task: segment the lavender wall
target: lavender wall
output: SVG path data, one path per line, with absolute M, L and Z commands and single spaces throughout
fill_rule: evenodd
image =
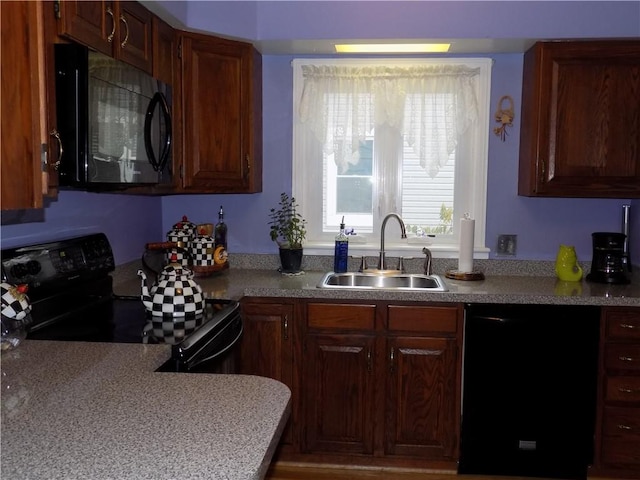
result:
M 59 194 L 58 200 L 48 202 L 48 206 L 43 210 L 2 212 L 2 248 L 18 246 L 98 232 L 104 232 L 110 240 L 117 265 L 141 257 L 145 242 L 162 240 L 161 229 L 162 220 L 160 199 L 155 197 L 145 197 L 117 194 L 104 194 L 69 191 L 64 191 Z
M 452 38 L 556 38 L 640 36 L 640 4 L 636 2 L 582 1 L 556 2 L 492 2 L 472 1 L 370 2 L 365 9 L 362 2 L 280 2 L 194 2 L 164 1 L 155 3 L 191 29 L 256 40 L 343 38 L 417 38 L 426 36 Z M 161 239 L 169 228 L 185 214 L 195 222 L 215 222 L 219 205 L 224 205 L 229 231 L 229 249 L 238 253 L 276 253 L 275 245 L 269 240 L 266 219 L 270 207 L 276 204 L 280 192 L 291 190 L 291 136 L 292 84 L 291 57 L 286 55 L 267 55 L 263 58 L 264 188 L 262 193 L 251 195 L 200 195 L 157 198 L 61 191 L 58 201 L 39 212 L 2 212 L 2 247 L 95 231 L 105 231 L 113 244 L 118 264 L 138 258 L 144 243 Z M 487 246 L 494 248 L 497 234 L 518 233 L 518 259 L 554 259 L 559 243 L 575 244 L 580 260 L 591 259 L 591 231 L 620 230 L 621 204 L 632 203 L 633 262 L 640 263 L 640 200 L 541 199 L 520 197 L 516 195 L 518 162 L 520 101 L 522 78 L 522 54 L 493 54 L 492 113 L 501 95 L 511 95 L 515 102 L 516 118 L 506 142 L 502 142 L 490 132 Z

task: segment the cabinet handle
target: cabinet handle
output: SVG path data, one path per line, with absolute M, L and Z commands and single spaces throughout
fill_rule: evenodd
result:
M 245 180 L 249 179 L 251 167 L 250 158 L 249 154 L 246 154 L 245 156 L 246 166 L 245 175 Z
M 390 373 L 394 373 L 394 368 L 395 352 L 394 348 L 391 348 L 390 351 L 390 357 L 389 355 L 390 363 Z
M 106 8 L 106 13 L 111 17 L 112 23 L 112 30 L 110 34 L 108 35 L 107 40 L 110 44 L 113 40 L 113 36 L 114 37 L 116 29 L 116 23 L 113 11 L 110 6 Z
M 367 351 L 367 371 L 370 372 L 372 371 L 372 353 L 370 347 Z
M 640 389 L 634 389 L 627 387 L 619 387 L 618 390 L 619 392 L 624 393 L 635 393 L 640 392 Z
M 284 339 L 287 340 L 288 340 L 288 317 L 289 316 L 285 315 L 283 321 L 283 329 Z
M 125 28 L 125 37 L 124 39 L 121 43 L 121 48 L 125 47 L 128 41 L 129 33 L 128 23 L 125 17 L 121 14 L 120 17 L 120 21 L 124 24 Z
M 620 361 L 627 362 L 633 362 L 636 360 L 633 357 L 623 356 L 622 355 L 618 357 Z
M 53 165 L 56 172 L 59 168 L 61 160 L 63 153 L 63 148 L 61 139 L 60 134 L 57 130 L 58 129 L 53 129 L 50 133 L 50 135 L 56 139 L 58 144 L 58 156 L 57 160 Z
M 621 323 L 620 326 L 622 328 L 629 329 L 633 329 L 638 328 L 634 325 L 623 323 Z
M 627 425 L 619 424 L 617 426 L 618 429 L 623 430 L 629 431 L 633 428 Z

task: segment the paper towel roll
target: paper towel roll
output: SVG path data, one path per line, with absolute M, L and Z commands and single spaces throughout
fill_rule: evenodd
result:
M 460 221 L 460 232 L 459 239 L 460 241 L 459 250 L 458 272 L 469 273 L 473 271 L 473 260 L 474 240 L 475 220 L 469 218 L 468 214 L 466 214 Z

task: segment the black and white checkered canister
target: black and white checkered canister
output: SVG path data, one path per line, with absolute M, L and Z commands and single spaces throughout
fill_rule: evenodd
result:
M 177 243 L 181 248 L 171 249 L 165 253 L 167 263 L 171 263 L 172 255 L 176 254 L 177 262 L 186 267 L 192 264 L 191 257 L 191 246 L 192 242 L 196 236 L 197 225 L 189 221 L 185 214 L 180 222 L 177 222 L 167 234 L 167 240 L 170 242 Z
M 176 261 L 181 265 L 185 267 L 189 266 L 191 262 L 190 252 L 189 251 L 191 244 L 192 238 L 188 232 L 183 230 L 176 230 L 174 229 L 167 233 L 167 240 L 170 242 L 177 243 L 181 248 L 173 248 L 168 250 L 165 254 L 165 256 L 167 263 L 171 262 L 174 255 L 175 255 Z
M 215 265 L 214 259 L 215 243 L 214 238 L 208 235 L 200 235 L 193 240 L 191 246 L 191 259 L 194 266 L 203 267 Z
M 1 314 L 6 317 L 17 320 L 22 320 L 31 312 L 31 306 L 29 299 L 25 293 L 26 289 L 26 286 L 17 287 L 13 285 L 4 282 L 0 284 L 1 298 Z

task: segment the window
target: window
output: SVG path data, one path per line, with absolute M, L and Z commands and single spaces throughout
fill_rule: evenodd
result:
M 379 249 L 381 224 L 387 213 L 398 213 L 405 223 L 409 238 L 404 240 L 388 231 L 385 240 L 386 251 L 406 255 L 407 250 L 420 252 L 422 246 L 428 246 L 437 257 L 457 256 L 459 239 L 458 220 L 467 212 L 476 222 L 476 258 L 486 258 L 488 251 L 484 246 L 490 81 L 490 59 L 430 59 L 426 60 L 390 59 L 298 59 L 294 61 L 293 193 L 309 223 L 305 251 L 321 254 L 331 248 L 343 216 L 348 230 L 353 229 L 356 235 L 350 237 L 350 251 L 375 251 Z

